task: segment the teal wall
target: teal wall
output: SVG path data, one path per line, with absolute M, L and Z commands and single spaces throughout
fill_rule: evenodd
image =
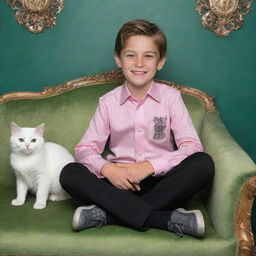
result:
M 173 81 L 177 83 L 198 88 L 215 97 L 217 106 L 221 113 L 224 121 L 234 138 L 248 153 L 256 162 L 256 113 L 256 11 L 255 3 L 249 14 L 245 16 L 245 22 L 241 29 L 224 38 L 218 38 L 211 32 L 202 28 L 199 15 L 194 11 L 195 0 L 80 0 L 65 0 L 65 8 L 58 17 L 57 24 L 54 28 L 37 35 L 30 33 L 23 27 L 17 24 L 14 18 L 14 11 L 2 0 L 0 4 L 0 94 L 15 91 L 40 91 L 42 87 L 59 84 L 72 79 L 91 74 L 113 70 L 115 66 L 112 56 L 115 37 L 117 31 L 124 22 L 136 18 L 142 18 L 157 23 L 165 32 L 169 42 L 168 60 L 163 70 L 158 74 L 159 78 Z
M 23 27 L 17 24 L 14 18 L 14 11 L 6 4 L 6 0 L 1 0 L 0 5 L 0 94 L 13 91 L 40 91 L 43 86 L 56 85 L 72 79 L 87 75 L 114 69 L 115 65 L 112 57 L 115 37 L 117 31 L 124 22 L 136 18 L 143 18 L 159 24 L 165 32 L 169 43 L 168 60 L 163 70 L 158 74 L 159 78 L 173 81 L 182 84 L 200 89 L 215 97 L 217 106 L 229 130 L 238 142 L 256 162 L 256 150 L 255 146 L 256 132 L 256 99 L 256 9 L 254 5 L 249 14 L 245 16 L 245 22 L 242 28 L 225 38 L 218 38 L 211 32 L 202 28 L 199 15 L 194 10 L 195 0 L 101 0 L 65 0 L 65 7 L 58 17 L 56 26 L 52 29 L 36 35 L 29 32 Z

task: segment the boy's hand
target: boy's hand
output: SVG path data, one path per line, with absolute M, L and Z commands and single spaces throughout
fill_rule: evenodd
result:
M 128 168 L 119 166 L 117 164 L 111 163 L 106 163 L 101 169 L 101 174 L 105 177 L 116 187 L 120 189 L 136 191 L 140 191 L 140 187 L 137 183 L 131 172 L 128 172 Z
M 133 177 L 133 184 L 138 184 L 144 179 L 150 175 L 154 174 L 154 172 L 155 172 L 153 167 L 148 160 L 143 162 L 133 163 L 124 164 L 126 163 L 116 163 L 115 165 L 121 168 L 126 168 L 127 172 Z

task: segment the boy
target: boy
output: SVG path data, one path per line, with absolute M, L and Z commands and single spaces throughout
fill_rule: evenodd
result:
M 207 182 L 211 179 L 214 173 L 214 165 L 210 156 L 202 152 L 202 146 L 179 92 L 175 89 L 163 84 L 157 83 L 153 80 L 156 72 L 162 68 L 165 62 L 167 46 L 165 35 L 155 24 L 142 20 L 133 20 L 123 25 L 117 35 L 114 56 L 117 66 L 122 69 L 125 79 L 125 83 L 100 98 L 98 107 L 88 129 L 79 143 L 76 147 L 76 163 L 71 163 L 64 167 L 60 177 L 61 186 L 71 195 L 89 205 L 77 208 L 73 218 L 73 230 L 78 231 L 91 227 L 100 227 L 107 224 L 127 225 L 142 231 L 151 228 L 159 228 L 174 232 L 181 237 L 184 233 L 198 237 L 202 237 L 205 229 L 203 215 L 199 210 L 187 211 L 180 207 Z M 101 155 L 108 139 L 111 152 L 106 161 Z

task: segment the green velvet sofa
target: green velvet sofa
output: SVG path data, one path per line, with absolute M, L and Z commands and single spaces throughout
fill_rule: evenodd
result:
M 0 255 L 67 255 L 74 256 L 115 255 L 120 256 L 124 255 L 209 256 L 251 255 L 253 247 L 253 236 L 250 223 L 252 203 L 256 191 L 255 164 L 240 146 L 232 138 L 223 123 L 211 97 L 198 90 L 165 81 L 161 81 L 180 90 L 202 142 L 205 151 L 211 155 L 215 162 L 216 170 L 214 181 L 203 190 L 192 198 L 185 207 L 202 209 L 206 222 L 206 234 L 204 238 L 200 239 L 188 236 L 181 239 L 174 234 L 163 230 L 151 229 L 145 232 L 139 232 L 129 228 L 112 225 L 103 227 L 101 229 L 93 228 L 77 233 L 72 231 L 71 227 L 73 212 L 81 203 L 73 199 L 60 202 L 49 202 L 44 210 L 36 210 L 32 207 L 35 200 L 35 196 L 29 195 L 24 206 L 15 207 L 11 205 L 11 201 L 16 195 L 15 178 L 10 166 L 9 159 L 10 150 L 9 141 L 10 132 L 9 127 L 10 122 L 14 121 L 23 126 L 36 126 L 43 122 L 46 124 L 45 140 L 61 144 L 72 152 L 86 129 L 97 105 L 98 99 L 101 95 L 121 84 L 124 79 L 119 69 L 111 72 L 89 76 L 70 81 L 58 86 L 46 87 L 43 92 L 18 92 L 5 94 L 0 96 L 0 164 L 1 168 L 0 177 Z

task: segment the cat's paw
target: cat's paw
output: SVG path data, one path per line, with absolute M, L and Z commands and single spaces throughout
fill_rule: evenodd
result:
M 46 203 L 38 202 L 36 202 L 33 206 L 34 209 L 44 209 L 46 207 Z
M 11 204 L 14 206 L 19 206 L 24 204 L 24 201 L 18 200 L 19 199 L 15 199 L 13 200 L 12 200 Z

